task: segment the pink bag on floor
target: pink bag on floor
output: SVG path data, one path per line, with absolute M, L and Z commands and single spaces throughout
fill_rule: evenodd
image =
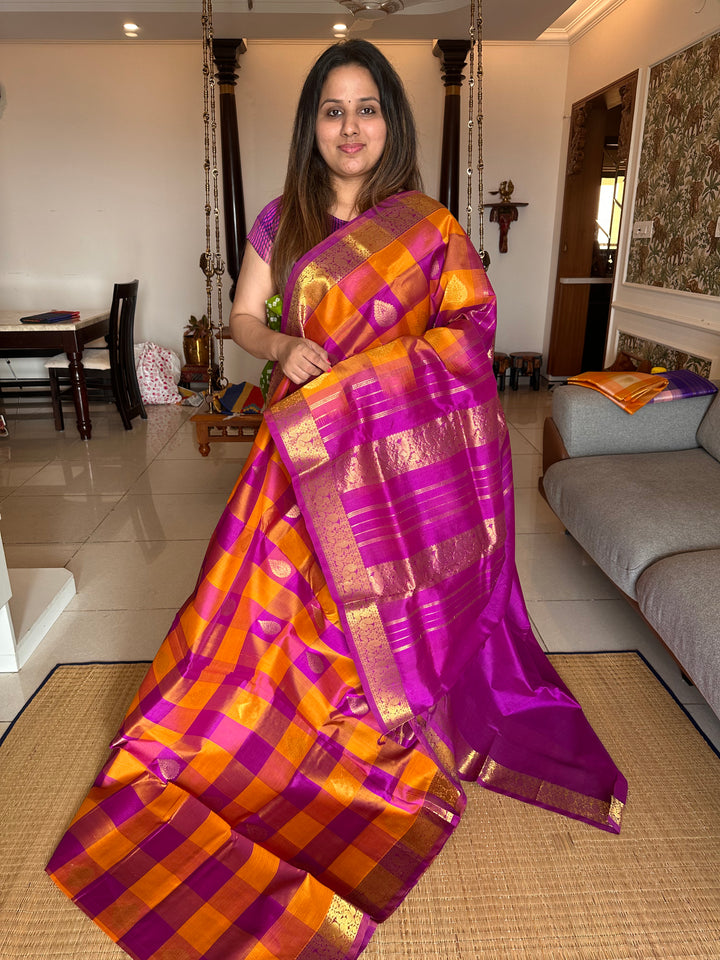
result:
M 153 404 L 179 403 L 182 399 L 177 387 L 180 378 L 181 366 L 179 357 L 172 351 L 152 342 L 144 342 L 134 346 L 137 377 L 143 403 Z

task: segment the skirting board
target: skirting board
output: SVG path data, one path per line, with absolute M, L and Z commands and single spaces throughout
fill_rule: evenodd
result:
M 10 627 L 11 636 L 6 637 L 0 649 L 0 672 L 16 672 L 24 665 L 76 593 L 75 582 L 72 573 L 64 568 L 41 568 L 37 569 L 8 569 L 12 595 L 8 604 L 10 624 L 2 624 Z

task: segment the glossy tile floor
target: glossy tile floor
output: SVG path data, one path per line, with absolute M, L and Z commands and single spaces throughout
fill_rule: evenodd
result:
M 188 407 L 150 406 L 146 423 L 135 419 L 133 431 L 125 431 L 113 406 L 93 406 L 93 440 L 80 441 L 69 410 L 65 432 L 56 434 L 49 411 L 19 409 L 9 401 L 4 409 L 10 436 L 0 439 L 0 526 L 9 568 L 65 566 L 73 572 L 78 592 L 19 674 L 0 674 L 0 735 L 56 663 L 76 661 L 151 660 L 176 611 L 193 587 L 206 544 L 249 449 L 245 443 L 215 444 L 207 460 L 198 454 Z M 506 390 L 502 397 L 511 434 L 516 490 L 518 567 L 530 615 L 539 640 L 549 652 L 637 649 L 642 652 L 713 742 L 720 747 L 720 722 L 694 688 L 684 682 L 676 665 L 644 623 L 570 537 L 536 490 L 541 468 L 542 424 L 551 407 L 552 393 L 544 388 L 536 393 L 522 383 L 518 391 Z

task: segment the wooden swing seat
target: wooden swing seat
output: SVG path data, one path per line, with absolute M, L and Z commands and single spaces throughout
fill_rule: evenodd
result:
M 195 425 L 199 452 L 204 457 L 209 456 L 211 443 L 234 442 L 241 442 L 252 443 L 263 421 L 263 414 L 238 414 L 230 415 L 218 413 L 197 413 L 190 418 Z

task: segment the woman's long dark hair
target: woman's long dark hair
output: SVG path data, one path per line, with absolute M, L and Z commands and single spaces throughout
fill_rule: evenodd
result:
M 301 92 L 292 136 L 278 232 L 273 247 L 271 267 L 276 290 L 281 293 L 294 262 L 329 234 L 328 212 L 336 201 L 328 168 L 316 147 L 315 130 L 321 91 L 330 72 L 337 67 L 357 64 L 369 71 L 378 89 L 382 114 L 386 122 L 387 134 L 383 154 L 363 186 L 357 200 L 357 209 L 360 214 L 398 191 L 423 189 L 417 162 L 416 132 L 413 115 L 401 79 L 383 54 L 372 44 L 364 40 L 350 39 L 333 45 L 323 52 L 309 72 Z

